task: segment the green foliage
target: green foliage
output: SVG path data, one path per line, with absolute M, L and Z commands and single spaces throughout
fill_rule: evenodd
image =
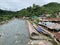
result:
M 15 16 L 15 14 L 16 12 L 9 11 L 3 10 L 0 9 L 0 22 L 3 21 L 9 20 L 10 19 Z
M 41 6 L 33 4 L 33 6 L 28 7 L 16 12 L 3 10 L 0 9 L 0 21 L 5 20 L 12 19 L 10 18 L 17 17 L 27 17 L 25 16 L 30 17 L 35 16 L 39 16 L 43 14 L 51 14 L 48 18 L 52 17 L 56 17 L 58 15 L 56 15 L 60 10 L 60 4 L 59 3 L 51 2 L 53 3 L 49 3 L 45 5 Z
M 31 6 L 26 8 L 27 9 L 21 9 L 23 10 L 19 11 L 19 14 L 22 16 L 29 16 L 30 17 L 35 15 L 38 16 L 40 15 L 40 6 L 33 4 L 32 8 Z
M 43 14 L 53 14 L 49 17 L 56 17 L 57 16 L 56 13 L 58 13 L 60 10 L 60 4 L 59 3 L 51 2 L 53 3 L 49 3 L 45 5 L 41 6 L 33 4 L 33 6 L 28 7 L 25 9 L 21 9 L 23 10 L 19 11 L 19 14 L 22 16 L 30 16 L 28 17 L 35 16 L 39 16 Z
M 60 10 L 60 4 L 58 3 L 53 2 L 48 4 L 47 4 L 43 6 L 45 8 L 47 12 L 48 13 L 55 14 L 53 13 L 58 13 Z

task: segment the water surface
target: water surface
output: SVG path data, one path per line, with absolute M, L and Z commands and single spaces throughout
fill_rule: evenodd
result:
M 0 25 L 0 36 L 1 34 L 0 41 L 0 45 L 27 45 L 27 44 L 29 40 L 29 34 L 28 29 L 26 25 L 25 20 L 18 19 L 14 19 L 14 20 L 9 21 L 9 23 L 2 25 Z

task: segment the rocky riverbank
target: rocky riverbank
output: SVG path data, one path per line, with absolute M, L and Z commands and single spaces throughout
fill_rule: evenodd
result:
M 8 20 L 2 21 L 1 20 L 0 25 L 6 24 L 6 23 L 10 22 L 10 21 L 15 19 L 15 17 L 13 17 L 13 18 Z

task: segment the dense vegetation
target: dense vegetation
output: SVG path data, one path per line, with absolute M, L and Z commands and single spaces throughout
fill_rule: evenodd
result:
M 17 13 L 12 11 L 1 10 L 0 8 L 0 22 L 3 21 L 9 20 L 10 19 L 16 15 L 13 15 Z
M 51 14 L 50 17 L 56 17 L 58 13 L 59 11 L 60 13 L 60 4 L 58 3 L 53 2 L 42 6 L 41 6 L 33 4 L 33 6 L 28 7 L 16 12 L 3 10 L 0 9 L 0 21 L 4 20 L 8 20 L 12 18 L 13 17 L 18 17 L 29 16 L 30 17 L 35 16 L 39 16 L 45 14 Z
M 58 3 L 53 2 L 42 6 L 41 6 L 33 4 L 33 6 L 28 7 L 25 9 L 20 10 L 22 11 L 18 11 L 18 14 L 21 16 L 35 16 L 33 15 L 39 16 L 43 14 L 51 14 L 50 17 L 56 17 L 57 16 L 56 13 L 57 15 L 59 11 L 60 13 L 60 4 Z

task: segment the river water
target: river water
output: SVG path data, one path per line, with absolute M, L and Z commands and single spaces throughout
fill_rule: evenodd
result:
M 10 22 L 3 25 L 0 25 L 0 36 L 1 34 L 0 41 L 0 45 L 27 45 L 27 44 L 29 40 L 29 32 L 25 22 L 25 20 L 17 19 L 13 19 L 15 20 L 8 21 Z

